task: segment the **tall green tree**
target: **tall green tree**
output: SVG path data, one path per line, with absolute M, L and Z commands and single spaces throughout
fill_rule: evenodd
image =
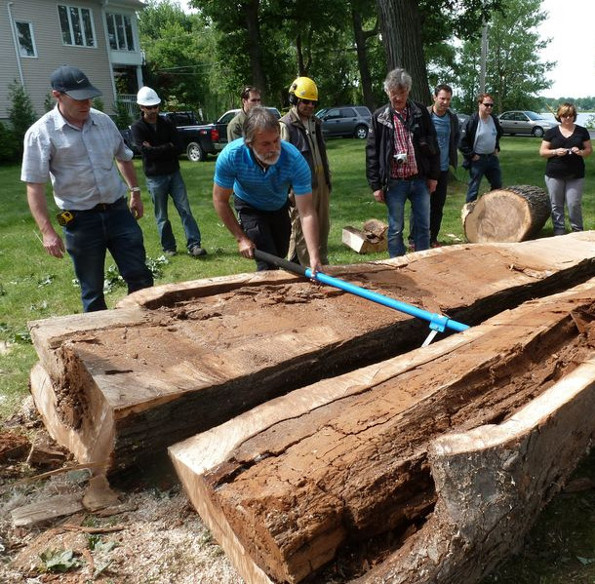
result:
M 169 102 L 168 107 L 189 108 L 200 110 L 206 109 L 209 102 L 213 63 L 212 55 L 213 35 L 211 30 L 206 26 L 198 15 L 184 13 L 179 5 L 171 0 L 149 0 L 147 7 L 139 15 L 139 30 L 142 46 L 146 56 L 146 64 L 144 74 L 145 82 L 156 89 L 162 99 Z
M 539 51 L 547 46 L 549 39 L 541 40 L 537 28 L 547 17 L 545 12 L 541 11 L 541 0 L 512 0 L 508 3 L 506 11 L 496 13 L 488 25 L 488 52 L 486 76 L 486 88 L 494 97 L 497 111 L 501 112 L 510 109 L 538 109 L 541 101 L 537 94 L 548 86 L 547 73 L 556 63 L 540 61 Z M 479 40 L 472 40 L 464 43 L 458 59 L 458 84 L 465 94 L 461 104 L 465 111 L 472 111 L 476 108 L 474 101 L 479 89 L 479 57 L 481 49 Z
M 399 67 L 405 68 L 413 78 L 412 97 L 423 102 L 429 102 L 430 98 L 427 60 L 430 55 L 440 56 L 443 63 L 452 55 L 452 51 L 446 51 L 440 46 L 455 36 L 462 39 L 478 37 L 484 20 L 489 21 L 493 14 L 503 6 L 505 0 L 376 0 L 381 24 L 382 38 L 386 53 L 386 64 L 388 69 Z

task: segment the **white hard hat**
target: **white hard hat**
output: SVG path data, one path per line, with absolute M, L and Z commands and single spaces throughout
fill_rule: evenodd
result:
M 162 103 L 157 93 L 150 87 L 144 86 L 138 91 L 137 96 L 137 104 L 143 106 L 154 106 Z

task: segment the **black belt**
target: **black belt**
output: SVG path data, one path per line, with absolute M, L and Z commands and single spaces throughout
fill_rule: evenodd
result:
M 90 212 L 103 212 L 108 210 L 126 205 L 126 199 L 123 197 L 112 203 L 100 203 L 89 209 L 81 210 L 72 210 L 71 212 L 75 213 Z

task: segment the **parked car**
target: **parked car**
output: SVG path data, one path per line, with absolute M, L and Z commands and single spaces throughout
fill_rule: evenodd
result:
M 339 136 L 348 137 L 353 137 L 359 139 L 366 139 L 371 125 L 372 114 L 366 106 L 358 106 L 350 105 L 344 106 L 325 108 L 315 114 L 322 122 L 322 129 L 325 137 Z
M 554 120 L 546 118 L 535 112 L 531 111 L 509 111 L 502 113 L 499 117 L 500 123 L 505 134 L 515 135 L 516 134 L 528 134 L 537 137 L 542 137 L 545 131 L 558 125 L 558 123 Z
M 456 116 L 458 120 L 459 126 L 460 136 L 462 137 L 465 133 L 465 128 L 466 124 L 470 117 L 468 114 L 460 113 L 455 113 Z
M 240 112 L 239 108 L 227 111 L 219 117 L 217 121 L 213 125 L 218 134 L 218 139 L 216 145 L 219 151 L 227 144 L 227 126 L 236 115 Z M 278 109 L 274 107 L 265 107 L 270 111 L 279 119 L 281 115 Z

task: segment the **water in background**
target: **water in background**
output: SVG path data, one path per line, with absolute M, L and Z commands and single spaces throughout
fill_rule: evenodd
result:
M 595 113 L 591 112 L 586 113 L 578 113 L 576 123 L 581 126 L 587 127 L 587 122 L 592 116 L 595 120 Z M 548 112 L 541 112 L 540 114 L 545 118 L 555 120 L 554 115 Z

